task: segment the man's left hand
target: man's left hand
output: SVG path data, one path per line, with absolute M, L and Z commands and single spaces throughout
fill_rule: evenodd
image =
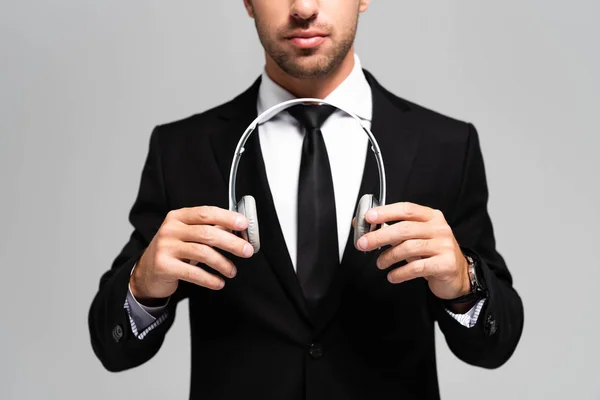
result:
M 388 273 L 388 280 L 395 284 L 421 277 L 426 279 L 433 294 L 441 299 L 453 299 L 469 293 L 470 287 L 467 261 L 460 248 L 442 212 L 438 210 L 408 202 L 400 202 L 370 209 L 365 216 L 368 223 L 382 225 L 381 229 L 363 235 L 356 244 L 357 248 L 363 251 L 369 251 L 388 245 L 393 246 L 386 250 L 378 257 L 377 266 L 382 270 L 406 259 L 407 264 L 394 269 Z M 388 226 L 389 222 L 397 222 Z

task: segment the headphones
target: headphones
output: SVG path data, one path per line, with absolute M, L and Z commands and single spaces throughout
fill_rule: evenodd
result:
M 256 254 L 260 248 L 260 239 L 258 219 L 255 198 L 250 195 L 244 196 L 238 203 L 236 197 L 236 187 L 237 171 L 242 154 L 245 150 L 244 146 L 250 136 L 258 125 L 265 122 L 275 115 L 294 105 L 301 104 L 309 104 L 330 105 L 350 116 L 359 123 L 368 137 L 377 162 L 379 177 L 379 197 L 375 198 L 373 194 L 366 194 L 361 197 L 355 213 L 356 221 L 354 232 L 354 244 L 362 235 L 377 229 L 377 225 L 366 222 L 365 215 L 371 208 L 385 205 L 386 193 L 386 183 L 384 166 L 382 157 L 378 143 L 370 130 L 359 117 L 352 113 L 328 102 L 320 99 L 306 98 L 298 98 L 278 104 L 264 111 L 249 125 L 241 137 L 236 147 L 231 167 L 229 179 L 229 210 L 243 214 L 248 219 L 248 226 L 240 235 L 252 245 Z

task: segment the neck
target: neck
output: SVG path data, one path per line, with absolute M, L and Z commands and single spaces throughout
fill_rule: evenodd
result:
M 271 79 L 296 97 L 300 97 L 324 99 L 332 92 L 349 76 L 353 69 L 355 64 L 354 57 L 354 47 L 352 47 L 340 65 L 327 75 L 314 78 L 309 78 L 305 79 L 292 77 L 284 72 L 275 62 L 270 56 L 266 55 L 266 72 Z

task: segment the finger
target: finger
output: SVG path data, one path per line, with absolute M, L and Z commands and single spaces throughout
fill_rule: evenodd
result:
M 203 269 L 178 260 L 175 260 L 171 267 L 176 278 L 213 290 L 219 290 L 223 288 L 226 282 L 221 278 L 208 272 Z
M 220 229 L 224 231 L 231 232 L 232 230 L 226 227 L 218 225 L 213 226 L 218 229 Z
M 377 224 L 394 221 L 402 221 L 406 220 L 422 222 L 430 221 L 435 215 L 433 209 L 428 207 L 409 202 L 399 202 L 391 204 L 373 208 L 367 212 L 365 217 L 367 222 Z
M 243 214 L 213 206 L 200 206 L 196 207 L 184 208 L 174 211 L 172 215 L 184 224 L 191 225 L 218 225 L 234 231 L 240 231 L 246 229 L 248 225 L 248 220 Z
M 207 245 L 191 242 L 184 242 L 178 250 L 177 255 L 178 257 L 203 263 L 230 278 L 234 278 L 237 273 L 237 270 L 232 261 L 223 255 Z
M 413 261 L 401 267 L 399 267 L 389 272 L 387 276 L 389 282 L 396 284 L 408 281 L 417 278 L 424 278 L 432 275 L 432 270 L 435 263 L 435 256 L 430 258 L 424 258 Z
M 431 239 L 411 239 L 403 242 L 383 252 L 377 259 L 377 266 L 381 269 L 385 269 L 397 263 L 405 260 L 407 261 L 425 257 L 430 257 L 436 255 L 437 253 L 435 240 Z
M 216 247 L 226 251 L 239 257 L 247 258 L 251 257 L 254 253 L 253 247 L 245 240 L 232 233 L 216 227 L 208 225 L 188 225 L 183 228 L 183 232 L 181 235 L 181 240 L 188 242 L 192 242 L 204 244 L 212 247 Z
M 361 237 L 357 243 L 357 247 L 361 250 L 368 251 L 382 247 L 386 245 L 395 245 L 407 240 L 416 239 L 430 239 L 434 237 L 434 228 L 429 224 L 421 222 L 407 221 L 402 221 L 392 225 L 383 224 L 382 228 L 366 234 Z

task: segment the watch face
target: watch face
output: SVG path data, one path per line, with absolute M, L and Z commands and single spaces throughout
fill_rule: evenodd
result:
M 469 276 L 471 284 L 471 293 L 484 292 L 486 291 L 486 288 L 480 268 L 480 263 L 478 255 L 471 250 L 467 248 L 461 248 L 466 259 L 467 259 L 469 266 Z
M 481 276 L 479 266 L 480 264 L 476 261 L 473 265 L 473 275 L 475 287 L 480 291 L 485 291 L 486 289 L 485 285 Z

